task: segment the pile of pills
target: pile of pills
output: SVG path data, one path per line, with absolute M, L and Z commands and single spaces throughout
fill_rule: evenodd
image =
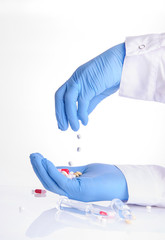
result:
M 83 174 L 81 172 L 77 171 L 78 172 L 69 171 L 69 169 L 58 169 L 59 173 L 60 172 L 67 177 L 71 179 L 74 178 L 79 177 Z

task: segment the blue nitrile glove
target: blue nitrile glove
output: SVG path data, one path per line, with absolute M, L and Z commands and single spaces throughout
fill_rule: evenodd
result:
M 40 154 L 38 153 L 32 153 L 30 157 L 33 168 L 36 174 L 45 188 L 50 191 L 60 195 L 66 196 L 71 199 L 87 202 L 90 201 L 102 201 L 111 200 L 115 198 L 118 198 L 124 201 L 128 200 L 128 196 L 127 183 L 125 178 L 123 174 L 117 167 L 113 165 L 103 164 L 95 163 L 97 164 L 90 164 L 85 166 L 75 167 L 61 166 L 63 167 L 55 167 L 52 162 L 49 161 Z M 68 178 L 58 171 L 58 168 L 68 168 L 69 170 L 74 172 L 78 171 L 82 172 L 82 176 L 72 179 Z
M 68 81 L 61 86 L 57 91 L 55 95 L 55 102 L 56 116 L 58 124 L 59 129 L 63 130 L 67 130 L 69 122 L 72 129 L 76 132 L 79 128 L 79 119 L 83 125 L 87 125 L 88 121 L 88 116 L 93 110 L 99 102 L 119 89 L 122 71 L 123 64 L 125 56 L 125 43 L 123 43 L 111 48 L 78 68 L 73 74 Z M 76 104 L 76 103 L 78 103 L 78 108 Z

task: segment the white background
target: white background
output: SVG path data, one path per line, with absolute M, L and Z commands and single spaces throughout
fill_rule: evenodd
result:
M 56 165 L 66 164 L 71 160 L 76 165 L 81 165 L 93 162 L 100 162 L 114 164 L 165 164 L 165 104 L 141 101 L 119 97 L 117 93 L 101 102 L 90 116 L 88 126 L 80 128 L 81 140 L 76 139 L 76 133 L 70 130 L 62 133 L 57 127 L 54 108 L 54 93 L 72 74 L 77 67 L 111 47 L 124 41 L 126 36 L 132 36 L 153 33 L 165 32 L 165 11 L 163 0 L 151 1 L 111 0 L 69 0 L 44 0 L 11 0 L 0 0 L 0 7 L 0 185 L 31 185 L 40 184 L 32 169 L 29 159 L 30 152 L 39 152 Z M 75 152 L 78 145 L 83 149 L 80 153 Z

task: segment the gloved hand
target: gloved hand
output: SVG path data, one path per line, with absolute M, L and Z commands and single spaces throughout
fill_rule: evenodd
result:
M 90 164 L 85 166 L 75 167 L 68 167 L 64 166 L 56 168 L 53 163 L 49 161 L 40 154 L 38 153 L 34 153 L 30 155 L 31 163 L 36 174 L 45 188 L 50 191 L 60 195 L 66 196 L 71 199 L 87 202 L 90 201 L 102 201 L 111 200 L 115 198 L 118 198 L 124 201 L 128 200 L 128 193 L 126 180 L 123 174 L 117 167 L 113 165 L 103 164 L 95 163 L 97 164 Z M 58 168 L 67 168 L 71 171 L 75 172 L 78 171 L 82 172 L 82 176 L 72 179 L 68 178 L 58 171 Z
M 55 95 L 55 102 L 56 116 L 58 124 L 59 129 L 63 130 L 67 130 L 69 122 L 72 129 L 76 132 L 79 128 L 79 119 L 83 125 L 87 125 L 88 121 L 88 116 L 93 110 L 100 101 L 117 91 L 120 85 L 121 76 L 122 70 L 125 54 L 125 44 L 123 43 L 111 48 L 100 55 L 81 66 L 75 71 L 69 80 L 60 87 L 57 91 Z M 78 107 L 75 105 L 78 101 Z

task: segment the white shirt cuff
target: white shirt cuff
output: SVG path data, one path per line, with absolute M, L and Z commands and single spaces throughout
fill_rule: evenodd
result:
M 165 207 L 165 167 L 160 166 L 156 165 L 117 165 L 117 167 L 121 170 L 125 177 L 127 182 L 129 198 L 127 203 L 129 204 L 148 205 L 154 206 Z
M 120 96 L 128 97 L 137 99 L 155 101 L 165 103 L 165 33 L 160 34 L 152 34 L 135 37 L 127 37 L 125 43 L 126 50 L 126 54 L 124 62 L 119 93 Z

